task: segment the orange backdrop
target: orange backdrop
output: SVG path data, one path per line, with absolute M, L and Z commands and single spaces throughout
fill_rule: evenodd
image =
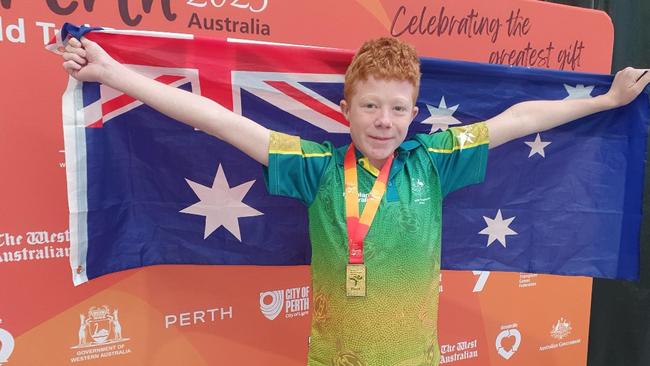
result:
M 355 48 L 366 38 L 383 35 L 396 35 L 414 44 L 423 56 L 606 73 L 610 70 L 613 36 L 611 20 L 603 13 L 532 1 L 513 0 L 485 1 L 363 0 L 296 1 L 280 0 L 120 0 L 114 1 L 50 0 L 36 1 L 0 0 L 0 137 L 0 254 L 38 245 L 64 249 L 69 246 L 60 99 L 67 80 L 58 59 L 44 51 L 43 45 L 65 21 L 105 26 L 192 33 L 201 35 L 350 48 Z M 74 289 L 66 257 L 18 262 L 0 261 L 0 365 L 31 365 L 79 363 L 137 365 L 175 365 L 181 362 L 193 365 L 305 365 L 310 317 L 322 311 L 318 299 L 311 299 L 309 267 L 189 266 L 157 266 L 105 276 Z M 591 279 L 512 273 L 462 272 L 444 271 L 439 324 L 443 363 L 460 362 L 464 365 L 586 365 Z M 269 303 L 269 291 L 284 291 L 298 300 L 271 321 L 262 314 L 259 303 Z M 82 320 L 111 331 L 98 338 L 79 337 Z

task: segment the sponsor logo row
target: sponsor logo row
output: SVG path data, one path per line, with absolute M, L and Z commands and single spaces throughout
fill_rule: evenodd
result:
M 79 321 L 77 326 L 70 325 L 68 332 L 77 332 L 78 342 L 70 347 L 70 364 L 99 359 L 107 359 L 127 355 L 132 352 L 129 342 L 129 325 L 122 322 L 123 312 L 128 310 L 104 304 L 99 306 L 92 306 L 85 312 L 79 314 Z M 309 286 L 298 287 L 266 291 L 259 293 L 259 304 L 260 314 L 270 321 L 274 320 L 281 314 L 287 319 L 307 316 L 309 312 L 309 303 L 310 290 Z M 225 305 L 185 312 L 164 315 L 164 329 L 175 327 L 184 327 L 234 319 L 236 309 L 231 305 Z M 10 359 L 15 347 L 15 340 L 13 336 L 5 327 L 0 318 L 0 365 L 10 365 Z
M 78 343 L 71 346 L 70 363 L 77 363 L 92 360 L 125 356 L 132 352 L 129 342 L 129 325 L 121 321 L 122 310 L 108 305 L 90 307 L 86 312 L 79 314 L 78 328 L 70 324 L 69 332 L 77 331 Z M 284 318 L 294 318 L 309 315 L 309 286 L 300 287 L 260 292 L 259 297 L 259 313 L 271 322 L 283 314 Z M 235 309 L 230 305 L 179 313 L 164 315 L 164 328 L 189 326 L 220 321 L 234 320 Z M 517 323 L 500 326 L 494 339 L 494 349 L 499 356 L 505 360 L 517 359 L 516 354 L 526 341 Z M 570 321 L 562 317 L 549 327 L 547 343 L 536 346 L 540 352 L 572 346 L 582 343 L 582 339 L 571 337 L 572 329 Z M 468 339 L 449 344 L 440 344 L 441 365 L 479 357 L 479 339 Z M 4 327 L 0 318 L 0 365 L 10 364 L 10 359 L 15 347 L 15 339 Z
M 501 326 L 494 340 L 494 345 L 496 353 L 505 360 L 515 360 L 517 352 L 521 349 L 522 345 L 525 341 L 517 323 Z M 479 357 L 478 339 L 471 339 L 457 342 L 453 344 L 440 344 L 441 358 L 440 364 L 447 364 L 455 362 Z M 549 327 L 548 339 L 551 343 L 540 345 L 538 346 L 539 352 L 543 351 L 565 347 L 580 344 L 583 339 L 570 337 L 572 330 L 571 323 L 563 317 Z

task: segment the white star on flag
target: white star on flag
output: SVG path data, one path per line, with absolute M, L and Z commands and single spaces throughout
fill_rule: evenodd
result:
M 478 233 L 480 234 L 489 235 L 488 239 L 487 248 L 497 239 L 501 245 L 506 249 L 506 235 L 517 235 L 518 233 L 508 227 L 511 223 L 516 217 L 512 217 L 504 220 L 501 213 L 500 209 L 499 209 L 494 219 L 489 218 L 484 216 L 483 217 L 487 225 L 488 226 Z
M 550 144 L 552 143 L 549 141 L 542 141 L 539 133 L 538 132 L 534 141 L 525 141 L 524 143 L 529 146 L 531 150 L 528 156 L 529 158 L 533 156 L 534 154 L 538 154 L 542 156 L 542 157 L 546 157 L 545 156 L 544 148 Z
M 250 181 L 233 188 L 229 186 L 221 165 L 219 165 L 212 187 L 207 187 L 187 179 L 186 180 L 200 201 L 180 211 L 179 212 L 196 215 L 205 216 L 205 224 L 204 239 L 221 226 L 225 228 L 241 242 L 241 236 L 238 219 L 242 217 L 260 216 L 264 214 L 241 202 L 255 181 Z
M 448 129 L 448 127 L 452 125 L 461 124 L 461 122 L 457 119 L 452 116 L 459 106 L 459 104 L 451 107 L 447 107 L 444 96 L 443 95 L 440 102 L 438 107 L 430 106 L 432 105 L 425 104 L 430 114 L 431 115 L 420 123 L 425 124 L 432 124 L 430 133 L 436 132 L 438 130 L 444 131 Z
M 594 85 L 586 86 L 582 84 L 577 84 L 575 88 L 567 84 L 563 84 L 568 94 L 568 96 L 564 98 L 565 100 L 572 99 L 581 99 L 592 98 L 591 93 L 595 87 Z

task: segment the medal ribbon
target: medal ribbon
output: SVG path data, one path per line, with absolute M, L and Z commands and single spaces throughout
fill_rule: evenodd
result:
M 357 165 L 354 145 L 352 142 L 346 152 L 344 163 L 344 171 L 346 216 L 349 245 L 349 264 L 364 264 L 363 247 L 363 242 L 375 217 L 377 211 L 382 198 L 386 190 L 386 185 L 393 160 L 393 154 L 389 155 L 373 185 L 371 192 L 368 195 L 366 204 L 360 218 L 359 215 L 359 199 L 358 186 Z

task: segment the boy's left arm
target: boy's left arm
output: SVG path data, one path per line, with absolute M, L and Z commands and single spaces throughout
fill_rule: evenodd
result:
M 605 94 L 587 99 L 576 99 L 552 101 L 528 101 L 516 104 L 506 110 L 500 114 L 486 121 L 489 135 L 489 148 L 493 148 L 511 140 L 519 138 L 534 133 L 544 131 L 594 113 L 626 105 L 636 98 L 650 82 L 650 74 L 648 70 L 629 68 L 617 72 L 609 91 Z

